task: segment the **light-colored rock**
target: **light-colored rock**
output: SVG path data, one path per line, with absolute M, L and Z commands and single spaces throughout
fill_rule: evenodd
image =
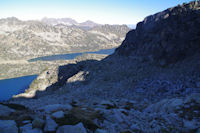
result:
M 26 124 L 31 123 L 31 121 L 30 120 L 26 120 L 21 123 Z
M 55 121 L 48 116 L 47 116 L 45 125 L 44 130 L 46 132 L 51 132 L 56 131 L 56 129 L 58 125 Z
M 43 127 L 45 122 L 44 121 L 44 120 L 39 118 L 35 118 L 32 123 L 33 128 L 42 128 Z
M 3 133 L 18 133 L 18 129 L 16 125 L 16 122 L 13 120 L 0 120 L 0 132 Z
M 73 107 L 69 104 L 65 104 L 64 107 L 65 110 L 71 110 Z
M 87 133 L 87 132 L 82 123 L 80 123 L 76 125 L 65 125 L 61 127 L 60 126 L 56 132 L 57 133 Z
M 57 119 L 65 117 L 64 116 L 64 112 L 63 111 L 59 111 L 54 113 L 53 112 L 52 117 L 53 117 Z
M 16 111 L 6 106 L 0 104 L 0 116 L 8 116 L 13 112 L 14 112 Z
M 94 132 L 97 133 L 109 133 L 105 130 L 101 129 L 98 129 Z

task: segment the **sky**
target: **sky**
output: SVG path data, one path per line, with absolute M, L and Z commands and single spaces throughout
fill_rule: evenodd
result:
M 154 14 L 158 12 L 185 2 L 189 2 L 192 0 L 0 0 L 0 18 L 16 17 L 22 20 L 38 20 L 44 17 L 55 18 L 62 18 L 69 17 L 74 19 L 79 22 L 82 22 L 87 20 L 91 20 L 98 23 L 103 24 L 135 24 L 143 20 L 147 16 Z

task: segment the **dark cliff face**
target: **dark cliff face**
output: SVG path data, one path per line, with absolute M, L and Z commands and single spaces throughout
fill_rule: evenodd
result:
M 115 54 L 125 56 L 135 56 L 144 57 L 145 59 L 157 62 L 165 62 L 165 64 L 173 63 L 185 58 L 196 53 L 200 52 L 200 2 L 190 2 L 189 4 L 185 4 L 170 8 L 164 11 L 151 16 L 146 17 L 142 22 L 138 23 L 136 29 L 132 30 L 127 34 L 125 39 L 120 47 L 116 49 Z

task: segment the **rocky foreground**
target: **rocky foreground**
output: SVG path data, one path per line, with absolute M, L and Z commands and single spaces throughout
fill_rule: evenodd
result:
M 129 32 L 121 46 L 116 50 L 114 54 L 100 61 L 94 60 L 88 60 L 61 66 L 44 71 L 32 84 L 29 90 L 4 103 L 0 107 L 0 128 L 2 133 L 15 133 L 19 132 L 26 133 L 41 133 L 45 132 L 68 133 L 138 133 L 158 133 L 162 132 L 175 133 L 200 133 L 200 50 L 200 2 L 190 2 L 190 3 L 171 8 L 159 13 L 146 18 L 137 25 L 136 29 Z

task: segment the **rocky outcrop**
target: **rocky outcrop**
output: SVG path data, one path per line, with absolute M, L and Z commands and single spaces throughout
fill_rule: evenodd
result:
M 47 115 L 46 122 L 44 129 L 45 132 L 52 132 L 56 131 L 56 129 L 58 126 L 56 122 L 48 116 Z
M 120 55 L 129 56 L 137 56 L 142 57 L 146 60 L 149 60 L 157 62 L 161 65 L 169 64 L 170 63 L 174 63 L 189 56 L 196 54 L 194 53 L 199 53 L 200 45 L 200 30 L 199 32 L 200 26 L 200 1 L 196 2 L 192 2 L 188 4 L 185 4 L 170 8 L 162 12 L 146 17 L 143 22 L 138 23 L 136 29 L 129 32 L 126 37 L 121 46 L 116 50 L 116 54 Z
M 87 133 L 87 132 L 82 123 L 80 123 L 78 124 L 73 126 L 71 125 L 64 125 L 66 126 L 59 127 L 56 133 L 68 133 L 66 132 L 73 133 Z

